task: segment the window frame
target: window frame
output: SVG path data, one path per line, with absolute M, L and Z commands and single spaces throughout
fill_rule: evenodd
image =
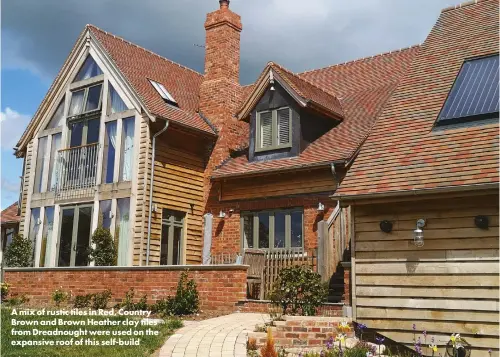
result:
M 241 253 L 246 249 L 273 250 L 291 250 L 295 249 L 299 250 L 304 248 L 305 238 L 304 211 L 304 207 L 293 207 L 295 208 L 277 209 L 271 209 L 255 211 L 242 211 L 240 214 L 240 237 Z M 300 212 L 302 219 L 301 225 L 302 225 L 302 243 L 300 247 L 292 247 L 291 232 L 292 227 L 291 220 L 291 214 L 294 212 Z M 274 247 L 275 229 L 275 215 L 279 213 L 285 214 L 285 246 L 278 248 Z M 259 219 L 258 215 L 264 213 L 269 213 L 269 248 L 259 247 Z M 244 221 L 245 217 L 253 217 L 252 221 L 253 229 L 253 247 L 245 248 L 244 225 Z
M 77 118 L 81 116 L 91 115 L 95 113 L 100 112 L 102 109 L 103 92 L 104 86 L 103 80 L 98 82 L 82 87 L 75 88 L 71 90 L 71 97 L 69 103 L 68 114 L 67 118 L 69 120 Z M 95 87 L 101 85 L 99 100 L 97 108 L 89 111 L 87 111 L 87 104 L 88 95 L 90 88 Z M 82 100 L 83 105 L 81 113 L 75 114 L 70 114 L 69 112 L 71 109 L 71 105 L 73 98 L 74 93 L 78 92 L 84 90 L 83 102 Z
M 292 108 L 288 106 L 279 107 L 279 108 L 264 110 L 256 112 L 256 131 L 255 152 L 261 152 L 279 149 L 292 147 Z M 278 123 L 278 111 L 282 110 L 287 108 L 289 111 L 289 138 L 288 143 L 284 144 L 280 144 L 278 134 L 279 136 Z M 271 129 L 272 145 L 263 147 L 261 145 L 261 113 L 268 113 L 272 112 Z
M 170 228 L 168 236 L 166 237 L 167 241 L 167 250 L 166 255 L 167 261 L 165 265 L 171 266 L 172 265 L 184 265 L 184 258 L 185 250 L 184 243 L 185 239 L 184 235 L 186 230 L 187 213 L 182 211 L 173 210 L 166 208 L 162 208 L 161 213 L 161 222 L 160 243 L 160 247 L 159 264 L 162 265 L 162 253 L 163 227 L 166 226 Z M 180 236 L 178 258 L 178 263 L 173 262 L 174 256 L 173 248 L 174 238 L 174 228 L 180 228 Z M 165 218 L 166 213 L 167 214 L 171 215 L 167 218 Z M 175 219 L 180 217 L 180 221 Z M 173 249 L 169 249 L 170 246 Z

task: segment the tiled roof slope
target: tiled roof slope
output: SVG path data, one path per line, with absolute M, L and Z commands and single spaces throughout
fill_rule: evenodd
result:
M 99 42 L 140 97 L 149 111 L 154 115 L 168 119 L 181 125 L 191 127 L 214 135 L 213 129 L 197 114 L 199 98 L 199 89 L 204 75 L 169 60 L 116 36 L 102 30 L 92 25 L 87 25 L 87 27 Z M 164 85 L 178 103 L 179 109 L 165 102 L 150 83 L 149 78 Z
M 335 195 L 359 195 L 491 183 L 498 183 L 498 123 L 476 123 L 433 129 L 434 124 L 460 69 L 464 59 L 498 52 L 498 0 L 486 0 L 444 10 L 416 57 L 409 72 L 404 78 L 379 118 L 356 160 Z
M 16 223 L 20 221 L 20 217 L 18 214 L 18 203 L 16 202 L 11 205 L 5 209 L 0 213 L 1 224 L 14 223 Z
M 418 47 L 412 47 L 407 49 L 379 55 L 312 71 L 296 74 L 299 77 L 339 99 L 342 108 L 344 121 L 309 145 L 299 156 L 290 158 L 255 162 L 248 162 L 247 156 L 242 156 L 229 160 L 213 174 L 213 178 L 233 176 L 270 171 L 293 169 L 308 166 L 326 165 L 334 161 L 351 159 L 360 145 L 366 137 L 376 118 L 396 87 L 399 80 L 407 70 L 413 58 L 418 51 Z M 251 88 L 244 92 L 249 93 Z

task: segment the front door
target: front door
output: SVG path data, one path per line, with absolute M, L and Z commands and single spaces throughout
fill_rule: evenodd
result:
M 59 240 L 58 243 L 58 258 L 57 265 L 62 267 L 67 266 L 84 266 L 88 265 L 88 249 L 90 245 L 92 210 L 92 205 L 78 205 L 80 206 L 61 207 Z
M 178 265 L 182 263 L 183 239 L 182 240 L 183 234 L 185 213 L 171 210 L 163 209 L 162 222 L 160 265 Z

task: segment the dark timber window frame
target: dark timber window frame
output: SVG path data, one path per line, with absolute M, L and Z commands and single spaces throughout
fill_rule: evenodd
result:
M 241 251 L 248 249 L 280 250 L 287 249 L 299 249 L 304 248 L 305 233 L 304 220 L 304 209 L 301 207 L 295 207 L 295 208 L 252 211 L 242 211 L 240 215 L 240 231 Z M 285 246 L 280 248 L 275 248 L 275 220 L 276 214 L 285 214 Z M 291 245 L 292 241 L 291 236 L 292 227 L 291 214 L 295 212 L 300 212 L 301 216 L 301 247 L 292 247 Z M 259 214 L 264 214 L 269 214 L 269 236 L 268 247 L 259 247 Z M 252 221 L 253 247 L 245 248 L 245 229 L 244 224 L 245 217 L 250 217 Z
M 290 107 L 287 106 L 269 110 L 260 111 L 256 113 L 256 140 L 255 151 L 258 152 L 274 150 L 284 148 L 288 148 L 292 146 L 292 111 Z M 278 116 L 278 112 L 286 109 L 289 111 L 288 118 L 288 128 L 289 126 L 288 141 L 285 143 L 280 143 L 279 132 Z M 271 145 L 262 146 L 262 140 L 261 117 L 263 113 L 271 113 L 272 116 L 271 121 Z
M 183 264 L 184 248 L 184 237 L 186 217 L 186 213 L 181 211 L 177 211 L 168 209 L 162 209 L 162 227 L 160 237 L 160 265 L 179 265 Z M 174 240 L 175 228 L 180 228 L 179 246 L 178 257 L 178 261 L 176 262 L 173 261 L 174 253 L 173 254 Z M 168 226 L 168 237 L 165 238 L 168 240 L 167 246 L 167 250 L 166 254 L 167 258 L 162 264 L 162 257 L 163 253 L 162 250 L 163 230 L 164 226 Z M 168 214 L 169 215 L 166 219 L 165 216 Z

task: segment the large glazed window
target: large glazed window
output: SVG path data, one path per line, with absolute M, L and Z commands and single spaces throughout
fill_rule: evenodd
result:
M 57 108 L 46 128 L 46 129 L 50 129 L 63 126 L 64 122 L 64 105 L 65 101 L 64 96 Z
M 40 267 L 49 266 L 50 264 L 50 248 L 52 245 L 53 228 L 54 220 L 54 207 L 52 206 L 50 207 L 45 207 L 44 214 L 43 226 L 41 247 L 40 251 L 39 264 Z
M 248 248 L 271 249 L 302 248 L 304 243 L 303 236 L 303 210 L 299 208 L 295 209 L 279 210 L 254 212 L 243 212 L 241 215 L 241 236 L 243 249 Z
M 99 212 L 98 225 L 106 229 L 110 230 L 111 233 L 114 233 L 111 231 L 112 213 L 112 201 L 110 200 L 104 200 L 99 202 Z
M 161 239 L 160 262 L 161 265 L 178 265 L 182 263 L 183 241 L 183 236 L 185 213 L 181 212 L 164 209 L 162 213 L 162 226 Z
M 103 168 L 103 179 L 104 183 L 110 183 L 114 182 L 114 170 L 116 153 L 116 149 L 117 127 L 117 122 L 115 121 L 105 123 L 104 153 Z
M 61 143 L 62 133 L 58 133 L 53 135 L 52 136 L 52 140 L 50 153 L 49 170 L 49 176 L 48 180 L 49 186 L 49 191 L 54 191 L 56 187 L 56 180 L 57 158 L 58 152 L 61 148 Z
M 39 138 L 38 145 L 36 164 L 35 174 L 35 178 L 34 193 L 46 192 L 45 188 L 43 184 L 43 177 L 45 169 L 45 163 L 47 155 L 47 147 L 48 137 Z
M 130 181 L 132 178 L 132 172 L 134 152 L 134 144 L 135 120 L 134 116 L 129 118 L 123 119 L 122 126 L 122 137 L 121 142 L 122 150 L 120 166 L 120 181 Z
M 33 208 L 31 211 L 30 225 L 29 234 L 29 238 L 31 242 L 32 250 L 32 259 L 34 259 L 35 254 L 35 250 L 37 238 L 41 223 L 40 210 L 40 208 Z
M 123 101 L 119 95 L 111 84 L 109 84 L 109 101 L 108 110 L 107 114 L 118 113 L 127 110 L 128 108 Z
M 130 237 L 130 198 L 117 199 L 117 214 L 115 238 L 118 242 L 118 254 L 117 265 L 122 266 L 127 265 L 128 261 L 127 257 L 128 251 L 128 244 Z
M 84 62 L 78 73 L 75 78 L 74 81 L 75 82 L 88 79 L 103 74 L 102 70 L 100 68 L 92 57 L 89 55 Z
M 289 147 L 291 146 L 291 109 L 287 107 L 278 109 L 258 112 L 256 120 L 256 151 L 262 151 L 271 150 Z

